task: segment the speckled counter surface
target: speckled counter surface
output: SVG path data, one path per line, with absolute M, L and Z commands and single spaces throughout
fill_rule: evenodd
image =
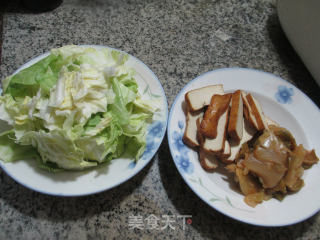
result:
M 0 14 L 3 14 L 3 29 L 0 74 L 1 78 L 11 73 L 26 61 L 52 48 L 67 44 L 100 44 L 123 50 L 141 59 L 153 70 L 163 85 L 170 107 L 175 97 L 184 85 L 197 76 L 207 71 L 223 67 L 249 67 L 273 73 L 293 83 L 308 95 L 318 106 L 320 105 L 319 88 L 290 45 L 280 27 L 276 13 L 275 0 L 243 0 L 191 1 L 185 0 L 173 1 L 143 0 L 65 0 L 60 7 L 50 12 L 38 14 L 33 14 L 23 9 L 17 1 L 6 1 L 2 3 Z M 320 239 L 320 214 L 316 215 L 306 221 L 289 227 L 271 228 L 263 228 L 249 225 L 235 221 L 210 208 L 191 191 L 180 176 L 174 165 L 165 138 L 158 152 L 148 166 L 132 179 L 116 188 L 93 196 L 70 198 L 54 197 L 40 194 L 25 188 L 14 181 L 0 169 L 0 239 L 178 239 Z M 140 215 L 145 218 L 152 214 L 158 217 L 164 215 L 192 215 L 192 223 L 183 230 L 181 224 L 175 224 L 176 229 L 152 230 L 131 230 L 128 225 L 129 215 Z

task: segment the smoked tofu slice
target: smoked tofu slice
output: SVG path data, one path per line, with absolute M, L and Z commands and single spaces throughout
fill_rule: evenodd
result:
M 242 138 L 243 132 L 243 106 L 242 95 L 240 90 L 237 90 L 236 92 L 232 94 L 231 103 L 230 113 L 228 127 L 228 135 L 231 139 L 231 140 L 235 142 L 239 142 Z
M 245 117 L 255 129 L 259 131 L 263 130 L 268 127 L 267 126 L 261 107 L 259 103 L 250 93 L 248 94 L 242 92 L 242 97 L 245 108 L 244 111 L 244 115 Z
M 197 123 L 196 123 L 198 118 L 202 118 L 203 114 L 203 111 L 191 112 L 188 109 L 186 119 L 186 126 L 185 131 L 183 137 L 183 142 L 190 147 L 198 147 L 199 145 L 199 143 L 197 137 Z
M 220 154 L 219 157 L 221 160 L 226 159 L 228 159 L 230 157 L 231 153 L 231 148 L 229 143 L 228 140 L 225 140 L 224 146 L 224 150 L 222 154 L 221 152 L 221 156 Z
M 216 154 L 220 154 L 224 152 L 224 143 L 225 145 L 227 127 L 229 110 L 226 110 L 221 116 L 218 121 L 217 130 L 217 137 L 215 138 L 205 138 L 203 144 L 203 149 L 209 153 Z
M 196 89 L 190 91 L 185 94 L 185 100 L 188 106 L 191 111 L 196 111 L 200 110 L 204 107 L 209 105 L 211 100 L 211 98 L 214 94 L 218 94 L 223 95 L 224 93 L 222 84 L 217 84 L 219 85 L 211 85 L 204 87 Z
M 216 156 L 208 153 L 202 148 L 200 148 L 199 151 L 199 155 L 200 165 L 207 171 L 212 171 L 218 167 L 218 160 Z
M 232 94 L 228 94 L 220 95 L 217 94 L 212 96 L 210 104 L 205 112 L 203 119 L 200 126 L 200 131 L 203 136 L 207 138 L 215 138 L 217 137 L 218 127 L 218 122 L 222 114 L 226 112 L 229 108 L 231 98 Z
M 251 123 L 250 125 L 247 120 L 243 119 L 243 136 L 239 143 L 231 141 L 230 142 L 231 153 L 229 157 L 225 159 L 224 160 L 224 161 L 229 163 L 234 161 L 238 154 L 241 148 L 242 144 L 243 144 L 251 140 L 256 132 L 256 130 L 255 129 L 251 127 Z

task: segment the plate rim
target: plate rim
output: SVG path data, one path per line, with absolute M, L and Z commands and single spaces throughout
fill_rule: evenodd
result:
M 276 80 L 286 84 L 293 88 L 296 91 L 303 95 L 304 98 L 308 100 L 308 103 L 318 111 L 320 112 L 320 108 L 302 91 L 294 85 L 288 81 L 272 73 L 252 68 L 233 67 L 227 68 L 219 68 L 211 70 L 201 74 L 188 82 L 179 92 L 176 96 L 171 106 L 168 118 L 167 131 L 167 137 L 170 153 L 173 161 L 180 175 L 189 188 L 193 191 L 194 194 L 210 207 L 226 216 L 238 221 L 241 222 L 252 225 L 266 227 L 280 227 L 284 226 L 293 225 L 308 219 L 320 211 L 320 206 L 308 215 L 293 221 L 287 221 L 286 223 L 278 224 L 264 224 L 256 223 L 249 219 L 245 219 L 237 218 L 237 216 L 227 213 L 221 208 L 218 207 L 213 204 L 210 204 L 208 200 L 202 195 L 197 193 L 196 187 L 192 186 L 191 182 L 187 178 L 180 168 L 179 168 L 174 156 L 173 149 L 172 145 L 170 144 L 171 130 L 171 125 L 173 110 L 176 106 L 177 103 L 181 96 L 189 86 L 200 78 L 202 78 L 208 74 L 213 74 L 217 72 L 224 71 L 234 71 L 236 70 L 252 72 L 256 72 L 270 76 Z
M 142 65 L 153 77 L 158 83 L 160 87 L 160 90 L 163 96 L 164 103 L 163 110 L 163 118 L 164 126 L 160 137 L 156 147 L 154 149 L 152 154 L 146 159 L 141 160 L 141 156 L 139 160 L 144 162 L 130 174 L 126 177 L 108 187 L 102 188 L 98 190 L 89 191 L 81 193 L 72 194 L 60 193 L 53 193 L 48 191 L 40 190 L 31 185 L 26 184 L 18 179 L 11 173 L 8 170 L 5 166 L 7 163 L 0 161 L 0 166 L 3 171 L 11 178 L 22 186 L 39 193 L 48 195 L 52 196 L 65 197 L 75 197 L 86 196 L 100 193 L 114 188 L 120 185 L 129 180 L 135 176 L 143 170 L 151 161 L 158 151 L 162 143 L 166 133 L 168 122 L 168 103 L 166 95 L 162 84 L 154 72 L 150 69 L 148 65 L 138 58 L 122 50 L 107 46 L 101 45 L 95 45 L 86 44 L 82 45 L 74 45 L 81 47 L 91 47 L 97 49 L 107 48 L 108 49 L 117 51 L 128 55 L 132 59 Z M 39 61 L 49 55 L 50 51 L 43 52 L 44 53 L 34 57 L 22 65 L 16 70 L 11 74 L 15 74 L 27 67 Z

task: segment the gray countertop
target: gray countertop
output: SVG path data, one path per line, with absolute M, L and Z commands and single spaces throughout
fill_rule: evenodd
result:
M 34 14 L 27 11 L 15 0 L 0 3 L 3 29 L 2 40 L 0 75 L 2 79 L 30 59 L 52 48 L 68 44 L 94 44 L 105 45 L 126 51 L 142 60 L 153 70 L 163 85 L 170 107 L 175 97 L 184 85 L 200 74 L 222 67 L 249 67 L 273 73 L 291 82 L 303 91 L 319 106 L 320 100 L 318 86 L 290 45 L 281 28 L 277 17 L 275 0 L 202 0 L 198 1 L 190 0 L 169 1 L 149 0 L 65 0 L 61 6 L 50 12 Z M 68 198 L 47 196 L 27 189 L 16 183 L 0 169 L 0 239 L 177 239 L 320 239 L 320 215 L 318 214 L 303 222 L 292 226 L 275 228 L 265 228 L 248 225 L 231 219 L 210 208 L 188 188 L 173 164 L 166 138 L 155 157 L 138 175 L 116 188 L 92 196 Z M 158 217 L 166 215 L 192 215 L 192 224 L 187 224 L 184 228 L 176 221 L 175 229 L 153 230 L 129 229 L 129 215 L 140 215 L 145 218 L 152 214 Z

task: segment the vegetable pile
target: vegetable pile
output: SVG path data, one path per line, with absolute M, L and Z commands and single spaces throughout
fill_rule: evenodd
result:
M 38 159 L 39 166 L 53 172 L 62 169 L 83 169 L 107 162 L 120 156 L 125 152 L 138 160 L 146 148 L 146 133 L 147 123 L 151 122 L 153 114 L 157 109 L 156 104 L 150 100 L 142 100 L 138 92 L 138 85 L 134 77 L 135 71 L 124 64 L 129 56 L 116 50 L 88 48 L 70 45 L 51 50 L 49 55 L 31 66 L 3 80 L 3 92 L 0 98 L 0 119 L 8 124 L 11 130 L 0 133 L 0 159 L 7 162 L 23 159 L 34 158 Z

